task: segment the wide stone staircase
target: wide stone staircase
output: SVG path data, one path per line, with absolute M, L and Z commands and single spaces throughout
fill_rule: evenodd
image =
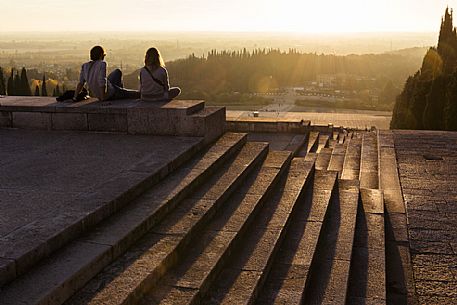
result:
M 247 134 L 227 132 L 190 158 L 156 183 L 142 189 L 140 194 L 67 242 L 49 252 L 44 258 L 30 264 L 21 272 L 9 277 L 0 290 L 0 305 L 17 304 L 386 304 L 388 299 L 386 272 L 384 202 L 381 167 L 392 167 L 395 159 L 381 158 L 378 131 L 341 130 L 336 132 L 308 132 L 305 142 L 290 151 L 270 151 L 268 143 L 247 141 Z

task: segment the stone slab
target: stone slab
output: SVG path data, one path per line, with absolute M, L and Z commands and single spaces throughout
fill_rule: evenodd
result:
M 12 112 L 12 127 L 17 128 L 29 129 L 48 130 L 52 130 L 52 118 L 51 113 L 41 112 Z
M 87 114 L 81 113 L 51 113 L 52 127 L 53 130 L 67 130 L 84 131 L 88 131 L 88 119 Z
M 0 111 L 0 127 L 12 127 L 12 116 L 10 112 L 2 111 Z
M 5 287 L 0 293 L 0 297 L 3 305 L 13 305 L 21 303 L 26 304 L 40 303 L 57 304 L 63 303 L 70 296 L 101 269 L 100 261 L 110 261 L 110 246 L 104 245 L 75 242 L 58 256 L 54 258 L 53 264 L 43 264 L 14 283 Z M 60 288 L 59 293 L 51 296 L 46 295 L 50 286 L 56 288 Z M 70 282 L 68 281 L 75 273 L 79 275 Z M 86 267 L 82 270 L 80 269 L 81 265 Z M 79 255 L 72 255 L 76 251 Z M 95 256 L 95 260 L 89 261 Z
M 383 193 L 381 190 L 371 189 L 365 189 L 363 188 L 360 190 L 361 194 L 361 200 L 362 198 L 364 212 L 367 213 L 384 214 L 384 204 Z
M 203 110 L 203 109 L 205 105 L 204 101 L 198 100 L 173 100 L 160 107 L 163 109 L 181 111 L 185 112 L 185 114 L 189 115 L 200 111 Z
M 286 150 L 291 151 L 295 151 L 299 146 L 303 145 L 304 135 L 297 134 L 291 133 L 255 133 L 252 132 L 248 134 L 248 140 L 253 141 L 268 142 L 270 145 L 270 150 L 278 151 L 282 151 Z
M 412 255 L 411 262 L 415 281 L 413 288 L 417 293 L 421 304 L 452 304 L 456 297 L 456 274 L 457 255 L 452 249 L 452 244 L 457 238 L 457 220 L 453 211 L 457 203 L 454 192 L 457 179 L 455 173 L 457 169 L 457 157 L 455 153 L 457 149 L 457 133 L 453 132 L 429 131 L 395 131 L 388 133 L 384 131 L 383 136 L 388 139 L 386 146 L 391 146 L 393 139 L 398 165 L 398 171 L 401 184 L 401 189 L 406 202 L 407 220 L 402 218 L 403 226 L 407 223 Z M 393 151 L 389 151 L 389 158 L 393 155 Z M 402 234 L 402 238 L 409 237 Z
M 88 130 L 93 131 L 118 132 L 127 132 L 128 129 L 127 118 L 124 114 L 100 113 L 87 113 L 87 119 L 88 123 L 87 124 Z
M 2 286 L 7 282 L 15 278 L 16 276 L 15 261 L 11 259 L 6 259 L 0 258 L 0 286 Z

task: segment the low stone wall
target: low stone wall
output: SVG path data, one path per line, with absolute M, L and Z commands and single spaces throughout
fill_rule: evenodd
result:
M 102 102 L 92 99 L 77 103 L 57 103 L 54 98 L 38 97 L 7 97 L 0 99 L 0 127 L 28 129 L 51 130 L 72 130 L 79 131 L 112 132 L 135 134 L 190 136 L 204 137 L 206 142 L 213 141 L 225 132 L 225 107 L 205 107 L 204 101 L 192 100 L 175 100 L 164 103 L 150 103 L 137 100 L 129 100 Z
M 251 117 L 247 118 L 241 117 L 242 118 L 231 119 L 227 119 L 227 130 L 234 132 L 244 132 L 267 133 L 308 133 L 310 126 L 310 122 L 299 119 L 292 119 L 270 118 L 255 118 Z

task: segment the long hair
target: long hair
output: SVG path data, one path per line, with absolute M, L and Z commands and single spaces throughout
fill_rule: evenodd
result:
M 152 47 L 147 50 L 145 57 L 145 65 L 153 67 L 154 69 L 159 67 L 165 67 L 165 66 L 164 62 L 160 53 L 157 48 Z

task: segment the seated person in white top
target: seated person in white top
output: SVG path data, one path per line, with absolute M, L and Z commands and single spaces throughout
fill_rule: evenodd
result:
M 140 87 L 141 99 L 145 101 L 165 101 L 170 100 L 178 96 L 181 92 L 180 88 L 176 87 L 170 88 L 168 74 L 159 51 L 155 48 L 151 48 L 147 50 L 145 57 L 145 66 L 140 71 Z
M 73 100 L 75 100 L 78 95 L 86 83 L 87 83 L 90 95 L 96 97 L 101 101 L 121 99 L 128 99 L 130 98 L 135 99 L 140 97 L 139 91 L 133 90 L 128 90 L 123 87 L 122 76 L 121 70 L 117 69 L 111 72 L 108 78 L 106 75 L 107 65 L 103 58 L 106 56 L 105 50 L 100 46 L 95 46 L 90 51 L 90 57 L 91 61 L 83 64 L 81 69 L 79 82 L 76 88 Z

